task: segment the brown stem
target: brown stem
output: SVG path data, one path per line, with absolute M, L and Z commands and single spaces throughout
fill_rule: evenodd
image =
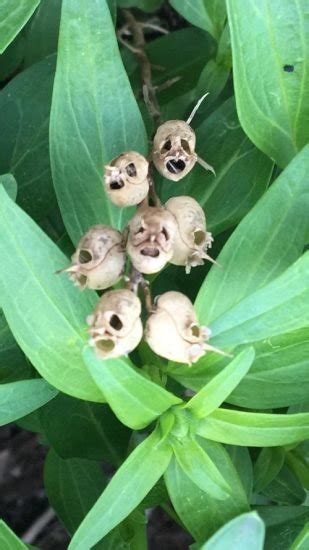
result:
M 153 307 L 150 289 L 149 282 L 144 278 L 143 274 L 136 269 L 132 264 L 131 269 L 130 276 L 125 286 L 127 289 L 133 292 L 137 295 L 138 293 L 139 285 L 142 289 L 144 294 L 145 306 L 149 313 L 153 311 Z
M 146 42 L 144 37 L 143 24 L 137 21 L 131 12 L 127 10 L 124 10 L 124 14 L 127 22 L 127 25 L 131 30 L 133 38 L 133 46 L 123 39 L 120 32 L 119 37 L 122 43 L 124 44 L 135 53 L 139 61 L 141 73 L 143 97 L 148 111 L 151 117 L 159 124 L 161 117 L 160 107 L 156 97 L 156 89 L 152 83 L 152 75 L 151 64 L 145 51 Z

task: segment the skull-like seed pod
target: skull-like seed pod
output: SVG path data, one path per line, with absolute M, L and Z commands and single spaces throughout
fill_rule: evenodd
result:
M 103 359 L 119 357 L 127 354 L 134 350 L 141 340 L 143 333 L 142 323 L 140 318 L 141 312 L 141 303 L 138 297 L 132 291 L 125 289 L 107 291 L 100 299 L 92 315 L 87 318 L 87 322 L 90 327 L 89 330 L 91 337 L 89 344 L 94 346 L 98 356 Z
M 212 350 L 220 353 L 224 353 L 206 343 L 210 335 L 210 331 L 205 327 L 199 325 L 195 311 L 192 303 L 184 294 L 175 291 L 171 291 L 163 294 L 158 298 L 154 312 L 148 318 L 145 329 L 145 340 L 153 351 L 157 354 L 167 359 L 177 362 L 186 363 L 190 365 L 195 362 L 204 355 L 207 350 Z
M 115 284 L 121 277 L 124 271 L 126 257 L 123 242 L 123 237 L 120 232 L 106 225 L 96 225 L 89 229 L 79 242 L 76 251 L 72 256 L 72 265 L 63 271 L 70 273 L 71 278 L 80 289 L 86 288 L 95 289 L 105 289 Z
M 195 133 L 187 122 L 179 120 L 172 120 L 164 123 L 158 128 L 153 141 L 153 151 L 152 155 L 153 161 L 158 171 L 166 178 L 174 181 L 178 181 L 188 174 L 194 166 L 197 160 L 197 155 L 195 152 L 196 138 Z
M 142 273 L 149 274 L 155 273 L 161 270 L 172 257 L 173 253 L 174 236 L 177 231 L 177 225 L 174 216 L 163 207 L 152 207 L 148 206 L 140 208 L 132 219 L 129 224 L 129 231 L 127 245 L 127 251 L 134 267 Z
M 136 205 L 143 201 L 147 195 L 149 190 L 148 172 L 149 164 L 145 157 L 134 151 L 130 151 L 122 154 L 111 161 L 109 165 L 105 166 L 105 172 L 104 176 L 105 182 L 105 189 L 111 201 L 118 206 L 123 207 Z
M 213 262 L 211 257 L 207 254 L 207 249 L 211 247 L 213 240 L 211 233 L 207 232 L 206 227 L 206 219 L 205 214 L 198 202 L 189 196 L 179 196 L 170 198 L 165 205 L 166 209 L 173 214 L 177 222 L 178 230 L 175 236 L 174 249 L 173 257 L 170 261 L 172 264 L 186 267 L 186 272 L 189 273 L 191 268 L 203 264 L 203 260 L 208 259 Z

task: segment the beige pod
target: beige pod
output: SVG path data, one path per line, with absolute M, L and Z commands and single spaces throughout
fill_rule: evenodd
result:
M 154 138 L 153 145 L 152 159 L 158 171 L 165 177 L 173 181 L 178 181 L 188 174 L 194 166 L 197 160 L 197 156 L 195 152 L 196 140 L 195 133 L 187 122 L 179 120 L 171 120 L 164 123 L 158 128 Z
M 192 303 L 184 294 L 175 291 L 171 291 L 163 294 L 158 298 L 154 312 L 149 317 L 147 321 L 144 333 L 145 339 L 148 344 L 155 353 L 169 360 L 191 365 L 204 355 L 207 350 L 212 350 L 220 353 L 224 353 L 206 343 L 210 336 L 210 330 L 206 327 L 200 326 Z
M 91 336 L 89 344 L 94 347 L 98 356 L 104 359 L 118 357 L 126 355 L 135 349 L 141 340 L 143 333 L 142 323 L 140 318 L 141 312 L 141 303 L 138 297 L 132 291 L 125 289 L 107 291 L 100 299 L 92 315 L 87 318 L 87 322 L 89 326 L 89 332 Z
M 177 229 L 176 222 L 174 216 L 163 207 L 158 207 L 146 206 L 140 208 L 130 222 L 129 227 L 127 245 L 127 252 L 134 267 L 142 273 L 147 274 L 155 273 L 161 270 L 172 257 L 174 240 Z
M 112 202 L 120 207 L 124 207 L 136 205 L 143 201 L 147 195 L 149 190 L 148 172 L 149 164 L 145 157 L 134 151 L 128 151 L 115 158 L 105 167 L 104 178 L 106 192 Z
M 123 274 L 124 270 L 126 257 L 123 242 L 123 237 L 120 232 L 106 225 L 96 225 L 89 229 L 79 242 L 76 251 L 72 256 L 72 265 L 68 268 L 62 271 L 68 272 L 76 285 L 82 289 L 86 288 L 95 289 L 105 289 L 117 283 Z
M 197 201 L 189 196 L 179 196 L 170 198 L 165 205 L 166 209 L 174 215 L 177 223 L 178 230 L 175 236 L 173 257 L 170 261 L 173 265 L 186 266 L 186 270 L 189 274 L 191 268 L 203 264 L 205 259 L 213 260 L 207 253 L 208 248 L 212 246 L 213 239 L 211 233 L 207 232 L 205 213 Z

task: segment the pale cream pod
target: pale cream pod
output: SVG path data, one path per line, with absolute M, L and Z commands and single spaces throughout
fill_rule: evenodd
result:
M 210 330 L 206 327 L 200 326 L 192 303 L 184 294 L 174 291 L 170 291 L 162 295 L 158 298 L 154 312 L 149 317 L 147 321 L 144 334 L 146 342 L 155 353 L 169 360 L 182 363 L 193 364 L 204 355 L 206 351 L 213 351 L 225 355 L 223 352 L 206 343 L 210 336 Z
M 197 154 L 195 153 L 196 139 L 195 133 L 187 122 L 179 120 L 170 120 L 159 126 L 153 140 L 153 147 L 152 158 L 155 165 L 160 174 L 173 181 L 178 181 L 188 174 L 194 166 L 197 160 Z
M 161 270 L 172 257 L 173 253 L 174 238 L 177 231 L 177 225 L 174 216 L 163 207 L 158 207 L 146 206 L 140 208 L 130 222 L 127 243 L 127 251 L 133 265 L 140 272 L 146 274 L 156 273 Z
M 211 233 L 207 232 L 205 213 L 197 201 L 189 196 L 178 196 L 170 198 L 165 205 L 166 209 L 174 215 L 177 223 L 178 230 L 175 236 L 174 249 L 173 256 L 170 262 L 175 265 L 186 267 L 186 272 L 189 273 L 192 267 L 203 265 L 205 259 L 215 262 L 207 253 L 208 248 L 212 246 L 213 239 Z
M 111 201 L 119 207 L 124 207 L 136 205 L 142 202 L 148 194 L 149 188 L 148 174 L 149 164 L 145 157 L 134 151 L 128 151 L 113 159 L 105 168 L 104 176 L 105 184 L 105 189 Z
M 126 260 L 122 234 L 118 231 L 106 225 L 96 225 L 89 229 L 79 242 L 76 251 L 72 256 L 72 266 L 60 271 L 68 272 L 74 283 L 82 290 L 86 288 L 95 289 L 106 289 L 118 282 L 123 274 Z
M 92 315 L 87 318 L 87 322 L 89 326 L 89 332 L 91 336 L 89 343 L 94 347 L 98 356 L 103 359 L 114 358 L 126 355 L 135 349 L 141 340 L 143 333 L 142 323 L 140 318 L 141 312 L 141 303 L 138 297 L 128 289 L 111 290 L 104 294 L 100 299 Z

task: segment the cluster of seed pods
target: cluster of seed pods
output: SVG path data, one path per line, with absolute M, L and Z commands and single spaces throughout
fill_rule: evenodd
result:
M 157 273 L 169 263 L 185 267 L 187 274 L 192 267 L 203 264 L 205 259 L 213 261 L 207 253 L 212 243 L 212 235 L 207 231 L 205 214 L 199 203 L 189 196 L 176 196 L 169 199 L 165 205 L 150 205 L 148 198 L 151 181 L 149 169 L 151 161 L 160 174 L 176 183 L 192 170 L 197 161 L 208 169 L 214 170 L 196 155 L 196 136 L 188 121 L 171 120 L 158 127 L 153 142 L 153 148 L 148 160 L 136 151 L 128 151 L 111 160 L 105 168 L 103 184 L 107 195 L 114 204 L 120 207 L 137 206 L 136 212 L 123 233 L 105 225 L 92 226 L 79 242 L 70 266 L 65 270 L 80 289 L 88 288 L 98 290 L 108 289 L 124 278 L 127 255 L 136 272 L 145 275 Z M 220 351 L 207 344 L 210 334 L 208 329 L 199 325 L 192 303 L 183 293 L 171 291 L 161 295 L 148 313 L 144 330 L 141 319 L 142 304 L 134 289 L 126 288 L 109 290 L 102 295 L 93 313 L 86 319 L 89 326 L 90 343 L 95 349 L 98 356 L 104 359 L 126 355 L 135 349 L 143 337 L 154 352 L 167 359 L 192 365 L 208 350 Z

